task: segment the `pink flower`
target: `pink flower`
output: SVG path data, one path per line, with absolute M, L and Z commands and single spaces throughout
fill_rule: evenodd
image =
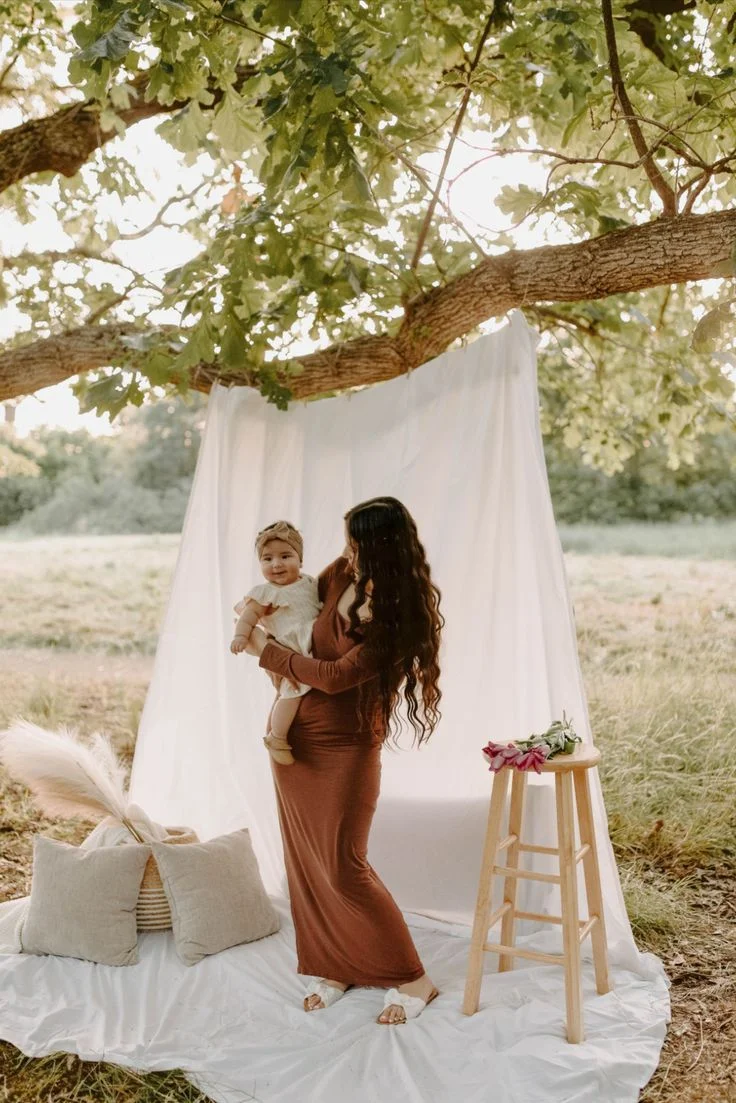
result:
M 524 752 L 520 753 L 514 764 L 520 770 L 528 770 L 532 768 L 538 773 L 541 773 L 540 767 L 546 760 L 549 754 L 549 746 L 537 745 Z
M 518 747 L 511 743 L 505 745 L 491 741 L 481 750 L 489 764 L 489 769 L 496 772 L 507 766 L 514 765 L 521 753 Z

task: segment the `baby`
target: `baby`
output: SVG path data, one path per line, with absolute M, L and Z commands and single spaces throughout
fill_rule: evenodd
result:
M 245 650 L 253 628 L 259 621 L 281 643 L 305 655 L 311 653 L 312 627 L 322 605 L 318 598 L 317 579 L 300 571 L 303 554 L 303 540 L 297 529 L 287 521 L 279 521 L 258 532 L 255 545 L 265 582 L 254 587 L 234 608 L 239 615 L 230 649 L 234 655 Z M 270 713 L 264 742 L 275 761 L 281 764 L 290 764 L 294 761 L 287 735 L 297 711 L 300 699 L 311 687 L 291 682 L 284 678 L 279 682 L 278 695 Z

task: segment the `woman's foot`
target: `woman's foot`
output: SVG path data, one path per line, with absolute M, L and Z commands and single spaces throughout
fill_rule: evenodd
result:
M 309 1011 L 317 1009 L 323 1009 L 328 1005 L 322 995 L 319 991 L 316 991 L 304 997 L 304 1007 L 305 1011 Z M 329 988 L 334 989 L 341 994 L 345 992 L 349 986 L 340 982 L 327 980 L 319 978 L 318 982 L 311 987 L 318 988 L 323 985 Z M 325 991 L 324 995 L 330 1003 L 340 996 L 333 997 Z
M 425 974 L 416 981 L 409 982 L 398 987 L 398 992 L 408 996 L 418 998 L 426 1004 L 436 997 L 439 993 L 428 976 Z M 405 1008 L 400 1004 L 391 1003 L 384 1008 L 376 1021 L 382 1024 L 391 1024 L 404 1023 L 408 1020 Z
M 290 747 L 286 740 L 280 739 L 271 732 L 263 738 L 264 743 L 275 761 L 281 764 L 292 764 L 295 760 Z

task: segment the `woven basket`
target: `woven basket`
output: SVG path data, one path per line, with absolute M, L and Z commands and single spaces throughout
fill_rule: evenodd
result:
M 158 867 L 152 854 L 146 864 L 140 889 L 136 911 L 137 929 L 145 931 L 157 931 L 171 929 L 172 923 L 170 908 L 163 887 Z M 196 832 L 187 827 L 175 826 L 166 828 L 169 836 L 164 842 L 173 845 L 199 842 Z

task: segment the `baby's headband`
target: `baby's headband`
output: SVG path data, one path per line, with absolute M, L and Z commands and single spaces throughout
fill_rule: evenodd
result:
M 259 532 L 256 539 L 255 546 L 259 558 L 264 546 L 271 540 L 279 539 L 289 544 L 298 554 L 301 562 L 303 555 L 303 540 L 301 535 L 295 527 L 286 521 L 277 521 Z

